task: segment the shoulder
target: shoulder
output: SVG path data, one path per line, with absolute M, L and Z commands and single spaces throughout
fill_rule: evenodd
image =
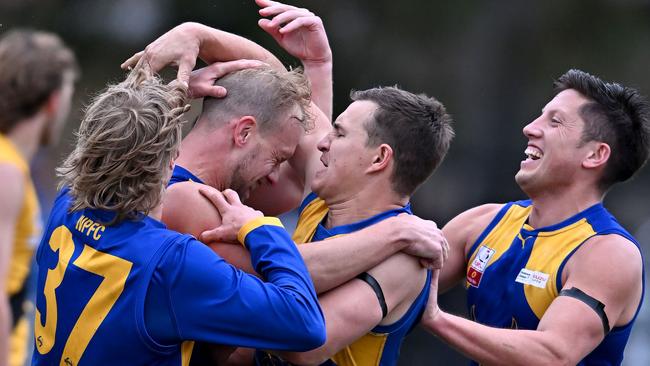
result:
M 25 184 L 26 181 L 24 173 L 20 169 L 20 168 L 12 164 L 0 163 L 0 180 L 2 187 L 0 190 L 0 201 L 2 204 L 3 208 L 0 213 L 0 216 L 12 215 L 19 211 L 22 204 Z
M 479 220 L 487 224 L 500 210 L 506 206 L 506 204 L 488 203 L 490 204 L 484 204 L 467 210 L 458 215 L 454 220 L 473 221 Z
M 605 304 L 605 310 L 613 327 L 627 324 L 635 315 L 643 292 L 643 268 L 642 257 L 638 247 L 628 239 L 616 234 L 594 236 L 586 241 L 567 262 L 563 275 L 565 275 L 564 288 L 576 287 Z
M 388 316 L 380 322 L 381 325 L 391 324 L 402 318 L 414 301 L 422 291 L 427 282 L 427 270 L 421 266 L 417 258 L 400 252 L 398 252 L 368 272 L 379 282 L 389 310 Z
M 479 236 L 490 224 L 499 213 L 507 204 L 499 204 L 491 203 L 478 206 L 465 211 L 458 215 L 446 224 L 442 229 L 451 246 L 462 246 L 466 248 L 475 242 Z
M 163 208 L 162 221 L 166 224 L 169 229 L 183 233 L 187 233 L 197 237 L 204 231 L 218 226 L 221 222 L 221 217 L 216 208 L 198 191 L 202 184 L 188 181 L 177 183 L 167 188 L 163 200 Z
M 567 264 L 566 271 L 568 277 L 574 272 L 593 272 L 595 276 L 602 277 L 606 280 L 612 281 L 631 280 L 641 277 L 643 265 L 641 253 L 637 245 L 621 235 L 615 234 L 609 234 L 605 235 L 596 235 L 588 239 L 584 243 L 571 258 Z
M 385 260 L 367 272 L 379 281 L 385 291 L 388 290 L 402 294 L 399 298 L 408 297 L 408 294 L 419 293 L 426 279 L 426 274 L 427 270 L 422 266 L 416 257 L 400 252 L 398 252 Z

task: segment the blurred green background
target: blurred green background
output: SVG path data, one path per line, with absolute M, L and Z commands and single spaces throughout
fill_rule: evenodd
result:
M 323 18 L 334 56 L 335 115 L 347 108 L 349 90 L 396 84 L 410 91 L 427 93 L 440 99 L 454 116 L 457 136 L 443 165 L 413 198 L 414 209 L 420 216 L 436 220 L 441 226 L 461 211 L 482 203 L 515 200 L 524 197 L 513 180 L 527 142 L 520 129 L 535 118 L 552 96 L 552 80 L 571 68 L 579 68 L 604 78 L 639 88 L 646 95 L 650 94 L 650 0 L 571 1 L 477 1 L 371 0 L 327 1 L 305 0 L 288 3 L 310 9 Z M 55 31 L 77 52 L 83 73 L 75 95 L 75 106 L 59 146 L 41 152 L 34 164 L 34 171 L 44 209 L 49 207 L 55 191 L 54 167 L 71 148 L 72 137 L 84 104 L 108 82 L 123 78 L 119 64 L 165 31 L 184 21 L 196 21 L 245 36 L 270 49 L 287 64 L 298 65 L 297 61 L 284 54 L 257 25 L 257 8 L 252 0 L 126 0 L 104 1 L 78 0 L 0 0 L 0 32 L 16 27 L 27 27 Z M 606 205 L 628 230 L 635 234 L 646 250 L 650 241 L 650 172 L 646 168 L 632 181 L 613 189 L 606 198 Z M 402 350 L 400 365 L 464 365 L 466 360 L 425 332 L 417 330 L 406 340 Z M 625 365 L 650 365 L 650 313 L 642 311 L 626 353 Z M 464 313 L 464 289 L 458 288 L 441 297 L 442 307 L 460 314 Z

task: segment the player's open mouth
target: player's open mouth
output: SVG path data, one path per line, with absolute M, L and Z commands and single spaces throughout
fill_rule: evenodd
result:
M 323 156 L 321 156 L 320 160 L 325 167 L 328 167 L 328 161 L 327 163 Z
M 529 146 L 525 151 L 526 158 L 532 160 L 537 160 L 542 158 L 543 156 L 543 152 L 542 152 L 536 148 L 531 146 Z

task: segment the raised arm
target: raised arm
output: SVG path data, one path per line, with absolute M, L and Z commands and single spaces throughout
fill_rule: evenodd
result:
M 11 257 L 13 250 L 13 243 L 16 221 L 20 210 L 21 198 L 23 195 L 23 176 L 21 172 L 12 165 L 0 164 L 0 179 L 3 183 L 3 187 L 0 191 L 0 202 L 2 202 L 2 208 L 0 211 L 0 366 L 8 365 L 9 357 L 9 336 L 11 332 L 12 316 L 7 290 L 7 279 L 9 272 L 9 268 Z
M 446 313 L 438 308 L 435 284 L 432 284 L 429 302 L 422 319 L 422 326 L 470 358 L 482 364 L 533 365 L 575 365 L 598 346 L 605 336 L 603 321 L 596 311 L 580 300 L 567 296 L 559 296 L 551 304 L 542 317 L 536 330 L 514 330 L 489 327 Z M 577 288 L 602 303 L 611 328 L 628 324 L 635 315 L 642 293 L 642 266 L 640 253 L 632 243 L 617 235 L 591 237 L 574 255 L 565 266 L 566 280 L 562 289 Z
M 255 0 L 261 8 L 259 14 L 270 19 L 261 19 L 258 23 L 261 28 L 271 35 L 284 50 L 301 61 L 312 88 L 312 100 L 324 113 L 328 120 L 332 120 L 332 101 L 333 97 L 332 74 L 332 53 L 323 24 L 322 19 L 307 9 L 296 7 L 278 2 L 267 0 Z
M 281 62 L 271 53 L 259 45 L 243 37 L 193 22 L 188 22 L 175 27 L 151 43 L 142 51 L 136 53 L 122 64 L 122 68 L 134 67 L 140 60 L 147 61 L 155 73 L 169 65 L 178 66 L 178 80 L 189 82 L 189 75 L 195 66 L 197 57 L 209 64 L 216 62 L 231 61 L 241 59 L 252 59 L 264 62 L 279 70 L 285 69 Z M 313 99 L 316 105 L 324 111 L 328 121 L 332 116 L 332 54 L 321 19 L 306 9 L 302 9 L 276 2 L 265 0 L 257 0 L 257 4 L 261 7 L 260 14 L 265 17 L 273 16 L 272 20 L 262 18 L 259 22 L 260 27 L 272 36 L 287 52 L 301 61 L 312 87 Z
M 231 61 L 241 59 L 252 59 L 264 62 L 279 70 L 285 69 L 281 62 L 267 50 L 246 38 L 197 23 L 188 22 L 177 26 L 161 36 L 150 44 L 142 51 L 136 53 L 120 66 L 125 69 L 135 66 L 142 59 L 150 65 L 153 71 L 157 72 L 167 66 L 173 65 L 178 67 L 178 79 L 185 82 L 189 81 L 190 74 L 196 64 L 197 56 L 209 64 L 220 61 Z

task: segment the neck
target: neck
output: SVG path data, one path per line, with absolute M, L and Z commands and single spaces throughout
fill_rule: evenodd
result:
M 14 145 L 27 162 L 31 161 L 40 146 L 43 130 L 46 123 L 46 116 L 42 113 L 37 113 L 36 115 L 20 122 L 7 134 L 7 137 Z
M 224 139 L 220 136 L 213 136 L 207 138 L 192 130 L 182 142 L 179 151 L 179 156 L 174 163 L 186 169 L 203 181 L 205 184 L 220 190 L 226 189 L 228 184 L 220 173 L 229 169 L 226 158 L 229 154 L 227 152 L 227 147 L 223 144 Z
M 336 199 L 325 199 L 329 210 L 325 223 L 326 228 L 331 228 L 337 226 L 351 224 L 371 217 L 386 211 L 403 207 L 407 204 L 409 197 L 400 197 L 396 194 L 390 188 L 381 190 L 367 186 L 362 189 L 350 195 Z
M 150 210 L 148 216 L 157 220 L 160 221 L 162 220 L 162 215 L 163 209 L 162 204 L 163 203 L 157 205 L 157 206 Z
M 535 195 L 530 195 L 533 202 L 533 208 L 529 217 L 529 224 L 535 228 L 540 228 L 559 223 L 602 201 L 603 195 L 595 189 L 588 189 L 584 187 L 572 187 L 556 192 L 545 192 Z

